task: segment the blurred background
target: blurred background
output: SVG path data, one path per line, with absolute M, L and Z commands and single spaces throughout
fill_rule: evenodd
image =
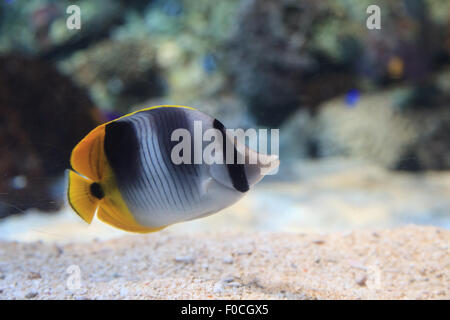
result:
M 100 0 L 94 1 L 0 0 L 0 239 L 65 241 L 115 236 L 123 233 L 96 221 L 88 227 L 65 203 L 65 171 L 72 148 L 96 125 L 137 109 L 153 105 L 176 104 L 192 106 L 219 119 L 229 128 L 280 128 L 280 168 L 278 175 L 267 177 L 237 204 L 211 217 L 170 227 L 175 232 L 192 232 L 218 230 L 299 232 L 304 231 L 324 232 L 360 228 L 385 228 L 414 223 L 450 228 L 450 2 L 446 0 L 367 1 L 363 0 L 220 0 Z M 369 30 L 365 24 L 369 16 L 365 9 L 373 3 L 381 8 L 381 29 Z M 67 29 L 67 7 L 73 3 L 81 8 L 81 29 Z

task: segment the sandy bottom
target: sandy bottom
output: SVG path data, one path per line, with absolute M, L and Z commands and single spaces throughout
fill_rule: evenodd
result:
M 173 234 L 170 230 L 148 235 L 133 235 L 105 241 L 95 241 L 84 243 L 61 244 L 38 242 L 27 243 L 13 242 L 0 242 L 0 299 L 247 299 L 450 299 L 450 231 L 431 227 L 409 226 L 391 230 L 361 231 L 323 235 L 261 232 L 255 233 L 227 233 Z

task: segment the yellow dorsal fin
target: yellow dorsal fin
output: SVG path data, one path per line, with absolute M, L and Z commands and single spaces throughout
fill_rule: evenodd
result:
M 85 221 L 90 224 L 97 209 L 99 204 L 99 199 L 95 198 L 91 193 L 90 188 L 92 181 L 84 177 L 83 177 L 71 170 L 69 170 L 69 176 L 68 197 L 69 203 L 76 213 Z
M 158 105 L 160 106 L 156 106 L 148 107 L 134 111 L 130 113 L 120 117 L 117 119 L 110 121 L 111 122 L 133 115 L 139 112 L 162 108 L 182 108 L 196 111 L 198 110 L 192 107 L 179 105 Z
M 104 147 L 105 125 L 101 125 L 94 129 L 83 139 L 76 145 L 72 152 L 70 161 L 73 169 L 80 174 L 96 182 L 100 181 L 102 178 L 106 158 L 104 154 Z

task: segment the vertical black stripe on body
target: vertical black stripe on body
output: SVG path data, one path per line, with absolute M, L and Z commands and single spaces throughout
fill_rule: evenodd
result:
M 105 126 L 105 137 L 104 146 L 105 154 L 112 169 L 115 175 L 119 189 L 125 198 L 130 199 L 134 202 L 142 205 L 147 196 L 139 186 L 140 180 L 141 164 L 139 156 L 139 142 L 133 124 L 126 121 L 114 121 Z M 151 203 L 147 203 L 146 206 L 151 208 Z
M 104 151 L 110 165 L 119 180 L 126 179 L 134 179 L 138 178 L 139 172 L 138 167 L 130 164 L 136 164 L 139 160 L 139 144 L 134 127 L 131 123 L 123 121 L 115 121 L 105 125 Z
M 226 133 L 225 127 L 221 122 L 214 118 L 213 127 L 221 132 L 223 137 L 223 149 L 224 161 L 227 167 L 228 172 L 234 188 L 238 191 L 243 192 L 247 192 L 249 189 L 249 184 L 246 176 L 244 164 L 237 164 L 237 157 L 238 156 L 236 146 L 232 143 L 234 150 L 233 154 L 234 154 L 233 164 L 227 164 L 226 159 L 228 139 Z

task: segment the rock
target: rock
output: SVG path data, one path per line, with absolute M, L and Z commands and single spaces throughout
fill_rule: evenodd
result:
M 105 40 L 67 59 L 61 63 L 61 67 L 66 73 L 71 74 L 78 83 L 89 90 L 97 105 L 106 109 L 114 108 L 114 110 L 125 113 L 133 106 L 150 98 L 160 96 L 163 92 L 164 81 L 155 60 L 155 49 L 151 42 L 140 39 L 128 39 L 121 41 Z
M 301 109 L 294 113 L 285 121 L 280 129 L 280 155 L 284 155 L 284 159 L 313 158 L 318 157 L 318 151 L 317 147 L 318 145 L 316 137 L 316 122 L 314 117 L 309 110 Z
M 224 258 L 223 259 L 222 261 L 226 264 L 233 264 L 234 261 L 232 257 L 230 256 Z
M 233 282 L 227 283 L 227 286 L 232 287 L 236 287 L 234 288 L 239 287 L 240 287 L 243 285 L 240 283 L 235 281 Z
M 38 296 L 38 293 L 36 292 L 30 292 L 26 294 L 25 297 L 26 299 L 30 299 L 34 298 Z
M 128 297 L 127 296 L 129 292 L 130 291 L 126 288 L 121 288 L 119 293 L 122 298 Z
M 361 276 L 356 279 L 356 283 L 360 286 L 362 286 L 360 287 L 366 286 L 367 278 L 367 276 L 365 275 L 363 275 Z
M 229 276 L 224 278 L 221 280 L 221 281 L 225 283 L 229 283 L 233 281 L 234 281 L 235 277 L 233 276 Z
M 404 79 L 419 88 L 431 72 L 443 66 L 449 60 L 437 58 L 441 56 L 448 57 L 449 49 L 446 40 L 450 38 L 448 23 L 449 2 L 419 1 L 408 2 L 403 10 L 399 10 L 397 5 L 388 1 L 382 1 L 383 15 L 383 32 L 360 27 L 367 18 L 366 10 L 370 3 L 362 2 L 349 8 L 345 0 L 310 1 L 272 0 L 263 1 L 249 0 L 243 1 L 236 19 L 236 30 L 232 38 L 227 58 L 231 74 L 235 77 L 234 88 L 261 124 L 273 126 L 278 126 L 293 112 L 299 108 L 311 108 L 315 111 L 321 103 L 354 89 L 362 89 L 366 86 L 385 87 Z M 414 24 L 417 28 L 403 28 L 404 24 Z
M 243 1 L 237 17 L 236 31 L 232 39 L 228 56 L 228 65 L 235 79 L 235 89 L 261 124 L 272 126 L 279 126 L 289 113 L 295 110 L 300 104 L 305 74 L 315 62 L 311 54 L 306 50 L 304 45 L 307 38 L 307 32 L 320 11 L 315 2 L 304 2 L 296 4 L 290 1 L 272 1 Z M 271 52 L 270 56 L 261 54 L 261 52 Z
M 38 272 L 30 272 L 29 277 L 28 275 L 28 279 L 33 280 L 37 279 L 41 279 L 41 274 Z
M 131 15 L 127 17 L 127 23 L 115 30 L 115 37 L 124 40 L 150 42 L 154 49 L 156 62 L 163 79 L 164 88 L 168 96 L 163 98 L 171 104 L 189 105 L 199 108 L 204 100 L 214 101 L 220 97 L 230 94 L 230 84 L 232 80 L 226 72 L 226 67 L 223 61 L 227 54 L 227 50 L 225 41 L 229 38 L 238 1 L 233 0 L 216 3 L 206 0 L 178 0 L 168 3 L 161 1 L 156 1 L 142 10 L 142 15 Z M 149 100 L 140 101 L 139 105 L 148 101 Z
M 346 155 L 374 162 L 384 167 L 393 167 L 407 148 L 417 138 L 417 131 L 413 126 L 412 122 L 396 112 L 393 104 L 395 92 L 385 92 L 372 95 L 363 95 L 355 106 L 351 108 L 347 106 L 343 97 L 335 99 L 322 106 L 318 119 L 320 152 L 321 156 Z
M 218 282 L 214 284 L 213 291 L 215 294 L 219 294 L 223 292 L 224 288 L 222 282 Z
M 371 162 L 383 167 L 391 169 L 414 171 L 427 169 L 441 170 L 450 168 L 450 149 L 443 146 L 450 145 L 450 133 L 447 129 L 450 125 L 450 116 L 449 99 L 441 105 L 428 108 L 412 108 L 404 107 L 405 103 L 409 106 L 408 98 L 412 93 L 412 89 L 403 87 L 397 88 L 373 94 L 362 94 L 359 100 L 355 105 L 349 106 L 345 101 L 345 97 L 337 98 L 328 102 L 321 106 L 317 121 L 317 135 L 319 156 L 347 156 Z
M 124 7 L 117 1 L 107 0 L 95 3 L 82 0 L 77 2 L 82 12 L 82 28 L 78 30 L 71 30 L 67 28 L 66 23 L 67 17 L 66 10 L 69 4 L 48 2 L 30 1 L 19 6 L 8 3 L 2 9 L 2 27 L 12 31 L 4 35 L 0 51 L 18 51 L 33 55 L 37 54 L 46 59 L 53 60 L 87 47 L 92 44 L 110 35 L 110 29 L 124 22 Z M 135 1 L 129 1 L 129 6 L 132 7 Z
M 175 257 L 175 261 L 178 262 L 187 264 L 191 264 L 195 262 L 195 258 L 190 256 L 178 256 L 180 257 Z

